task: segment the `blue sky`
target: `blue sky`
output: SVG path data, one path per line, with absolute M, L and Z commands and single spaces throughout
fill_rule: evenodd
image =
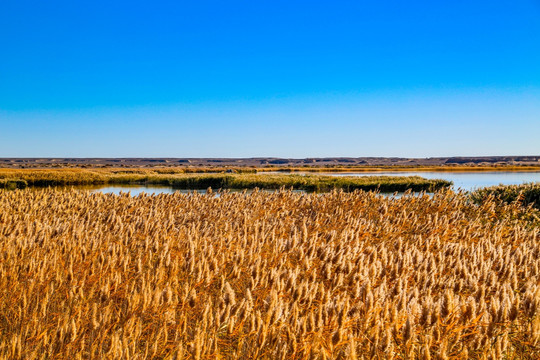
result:
M 468 155 L 539 155 L 540 147 L 540 0 L 494 1 L 225 1 L 5 1 L 0 2 L 0 157 L 240 157 L 263 156 L 298 157 L 325 156 L 399 156 L 418 157 Z

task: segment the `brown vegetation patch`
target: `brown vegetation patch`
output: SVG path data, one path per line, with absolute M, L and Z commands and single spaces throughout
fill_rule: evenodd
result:
M 275 192 L 135 196 L 50 190 L 0 191 L 0 358 L 51 358 L 262 359 L 430 359 L 537 359 L 540 355 L 540 243 L 538 227 L 523 217 L 524 207 L 487 200 L 477 207 L 463 195 L 446 192 L 430 196 L 383 197 L 366 192 L 314 194 Z

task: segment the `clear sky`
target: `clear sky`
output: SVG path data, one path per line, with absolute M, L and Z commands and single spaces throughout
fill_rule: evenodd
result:
M 5 0 L 0 2 L 0 157 L 237 157 L 392 156 L 415 157 L 470 155 L 540 155 L 540 0 L 488 1 L 336 1 L 233 1 L 43 1 Z

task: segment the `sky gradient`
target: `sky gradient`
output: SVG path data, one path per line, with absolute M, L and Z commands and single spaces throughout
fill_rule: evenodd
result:
M 235 157 L 392 156 L 415 157 L 474 155 L 540 155 L 540 4 L 539 0 L 430 2 L 426 1 L 195 1 L 114 1 L 7 1 L 0 4 L 0 157 Z

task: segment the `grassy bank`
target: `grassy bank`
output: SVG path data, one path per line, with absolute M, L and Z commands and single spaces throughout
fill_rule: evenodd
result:
M 62 170 L 66 169 L 77 170 L 85 170 L 94 171 L 135 173 L 142 172 L 170 174 L 209 173 L 221 173 L 225 172 L 240 173 L 279 172 L 303 172 L 326 173 L 361 172 L 480 172 L 536 172 L 540 171 L 540 165 L 488 165 L 484 164 L 474 165 L 356 165 L 299 165 L 295 166 L 285 165 L 246 165 L 242 166 L 226 165 L 221 165 L 218 163 L 209 166 L 191 165 L 180 166 L 176 165 L 166 165 L 159 164 L 142 167 L 116 167 L 108 165 L 96 165 L 88 164 L 80 165 L 67 164 L 40 164 L 35 167 L 24 167 L 30 165 L 24 165 L 21 167 L 5 167 L 4 169 L 37 171 L 42 170 Z
M 420 166 L 416 165 L 408 166 L 394 165 L 396 166 L 319 166 L 281 167 L 277 166 L 271 167 L 257 168 L 257 172 L 267 172 L 271 171 L 284 172 L 308 172 L 315 173 L 319 172 L 332 173 L 356 172 L 360 173 L 365 172 L 535 172 L 540 171 L 540 166 L 523 166 L 501 165 L 477 165 L 473 166 L 457 165 L 427 166 Z
M 540 210 L 540 183 L 527 183 L 529 184 L 515 185 L 502 185 L 484 188 L 473 192 L 470 197 L 477 203 L 482 203 L 486 201 L 490 198 L 492 198 L 498 201 L 508 204 L 517 202 L 523 206 L 531 206 L 539 210 Z
M 415 191 L 433 191 L 450 186 L 451 182 L 443 180 L 430 180 L 419 177 L 391 177 L 381 176 L 359 177 L 338 177 L 318 175 L 278 174 L 236 174 L 232 173 L 206 174 L 160 173 L 149 170 L 130 171 L 106 170 L 64 169 L 60 170 L 0 170 L 0 187 L 12 187 L 15 181 L 20 187 L 29 186 L 42 187 L 53 186 L 116 184 L 131 184 L 164 185 L 184 189 L 205 189 L 209 187 L 216 189 L 251 189 L 255 188 L 268 189 L 290 188 L 311 191 L 327 191 L 333 189 L 342 189 L 346 191 L 360 190 L 378 190 L 384 192 L 404 191 L 409 189 Z
M 0 189 L 6 189 L 11 190 L 18 189 L 22 189 L 27 188 L 28 184 L 25 180 L 17 179 L 0 179 Z

